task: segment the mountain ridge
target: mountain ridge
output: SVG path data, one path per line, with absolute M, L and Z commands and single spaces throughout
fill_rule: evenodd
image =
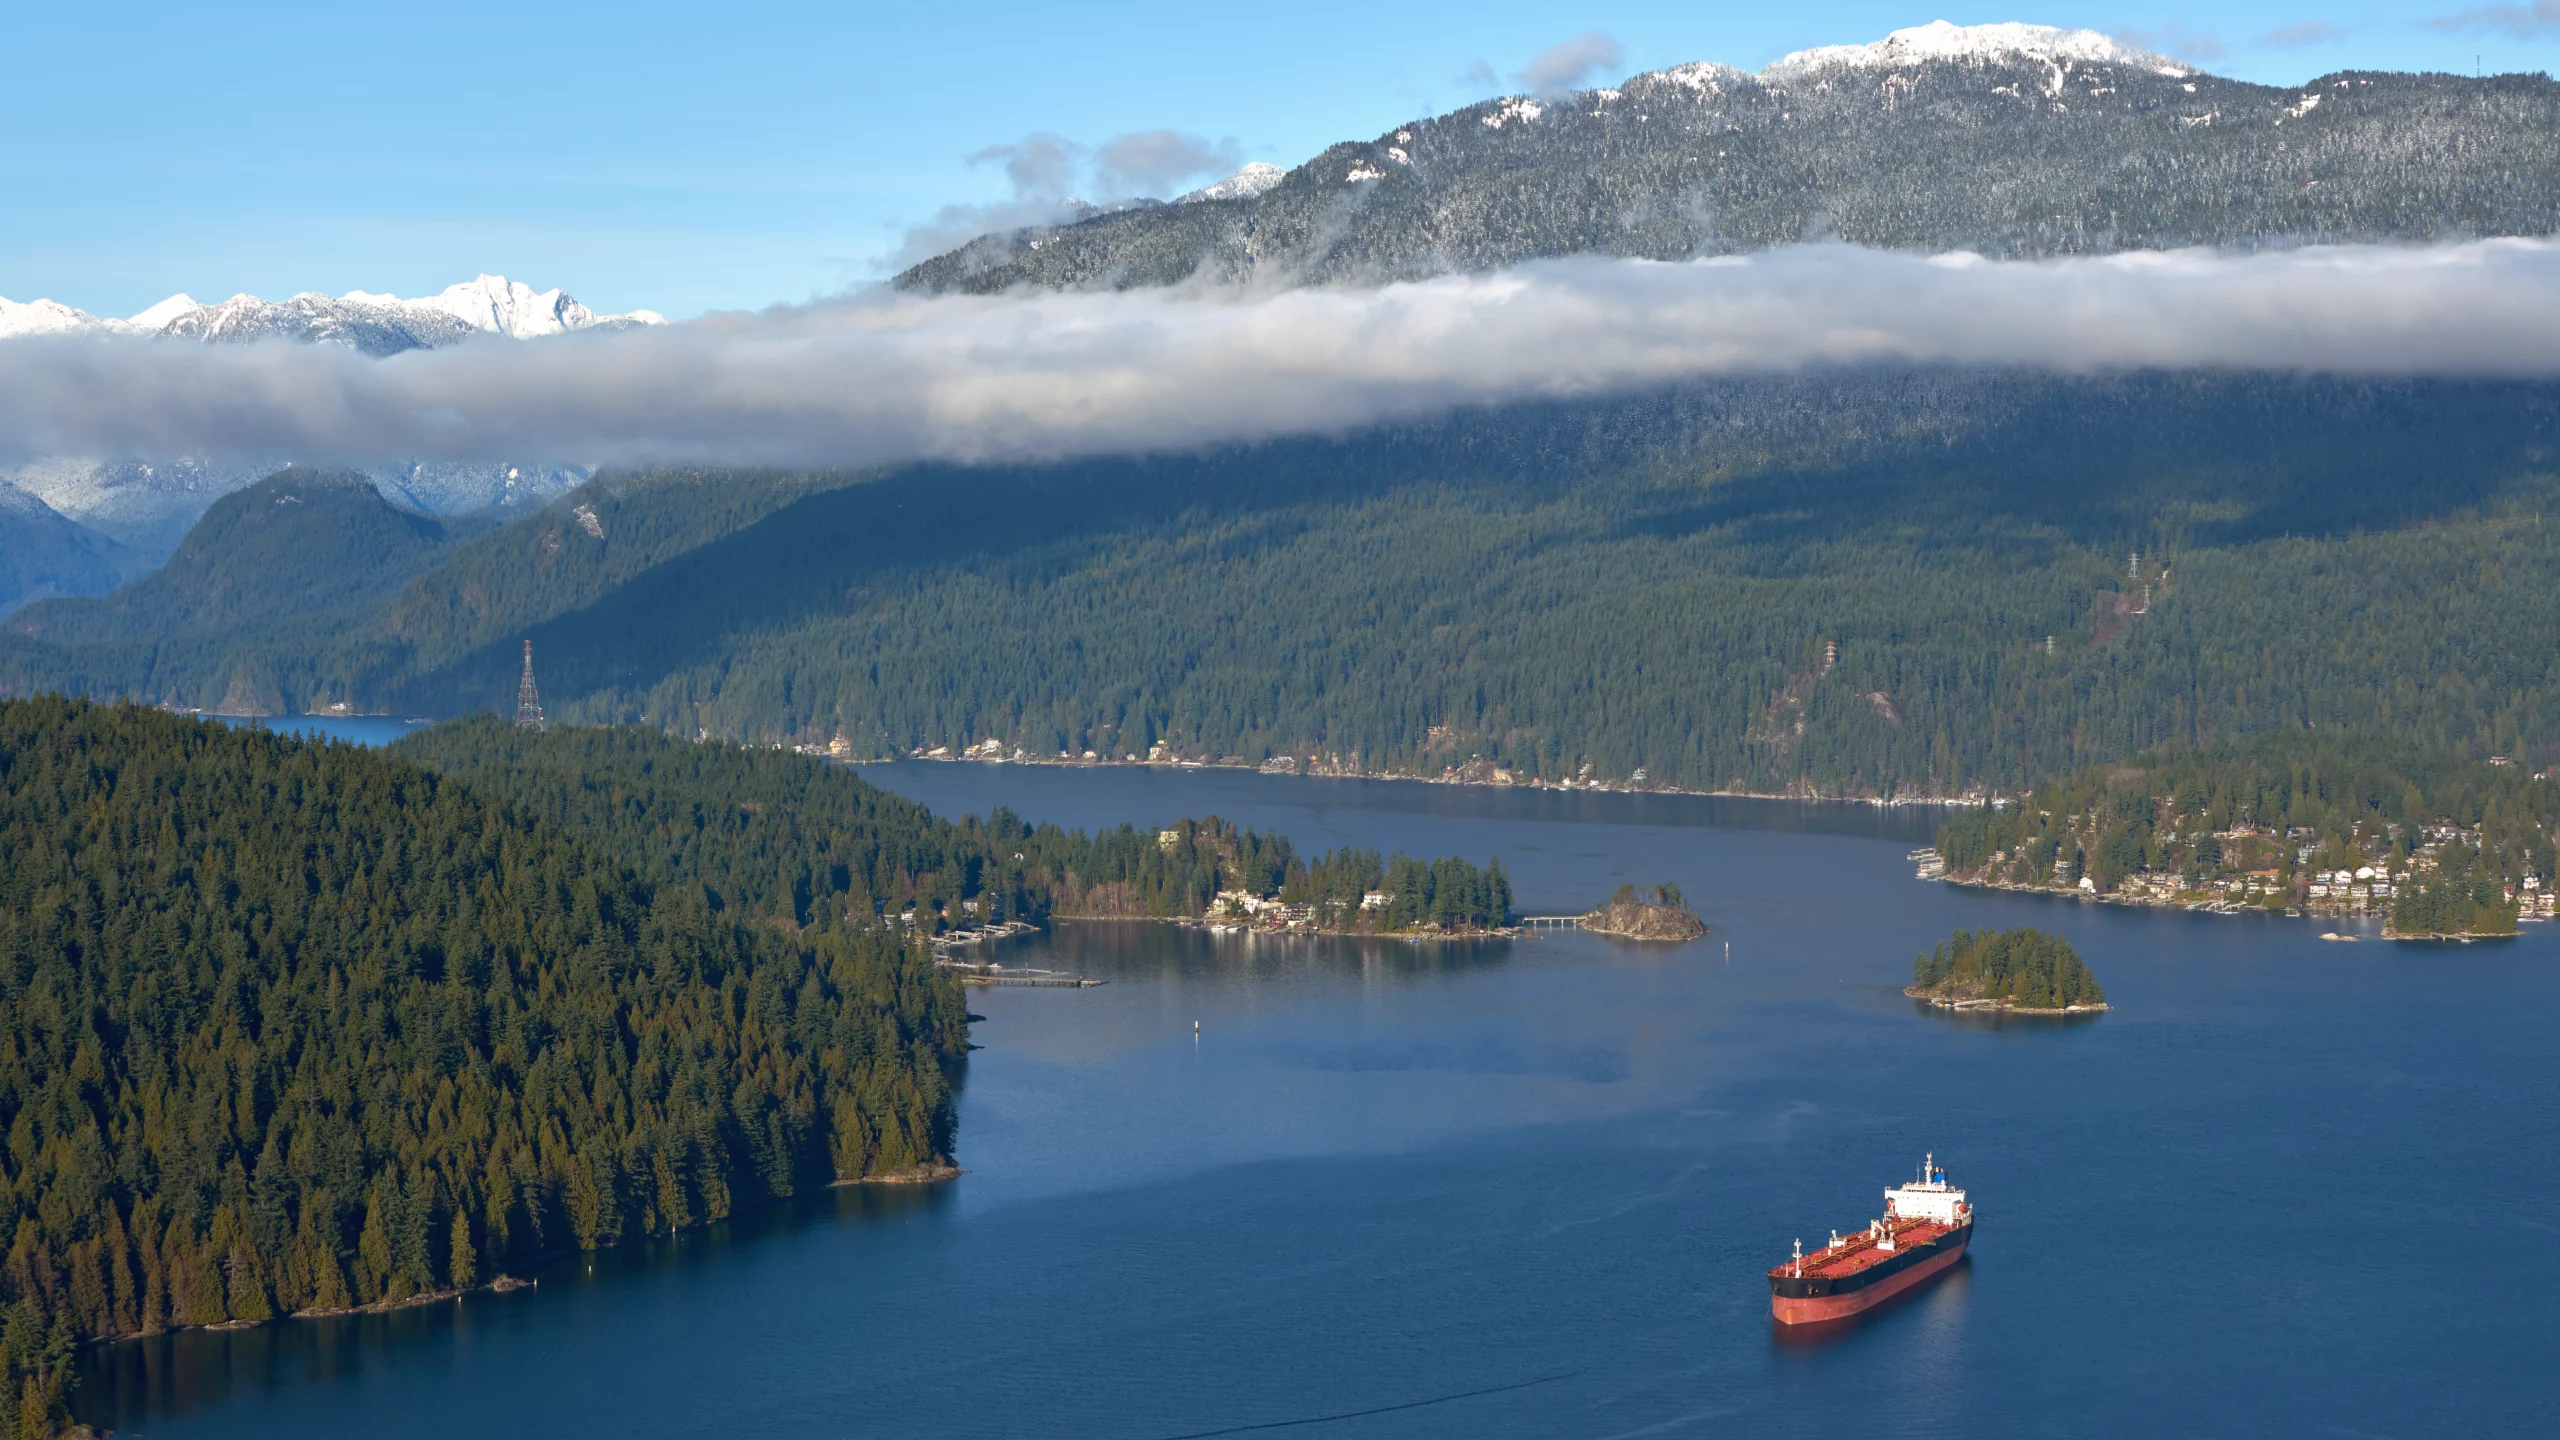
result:
M 103 318 L 45 298 L 22 303 L 0 297 L 0 339 L 31 335 L 124 334 L 235 343 L 267 338 L 343 344 L 376 356 L 450 345 L 485 336 L 532 340 L 584 330 L 614 330 L 666 324 L 664 317 L 650 310 L 600 315 L 558 288 L 541 292 L 502 276 L 484 273 L 429 297 L 409 298 L 356 290 L 337 297 L 307 291 L 277 302 L 244 293 L 207 306 L 180 292 L 127 319 Z
M 1822 239 L 1892 249 L 2028 258 L 2195 246 L 2252 247 L 2322 242 L 2411 242 L 2560 232 L 2560 86 L 2548 77 L 2339 72 L 2293 88 L 2223 78 L 2091 32 L 2024 26 L 1955 27 L 1940 22 L 1865 45 L 1802 50 L 1757 73 L 1700 61 L 1561 96 L 1502 96 L 1326 149 L 1252 196 L 1130 208 L 1058 225 L 983 235 L 894 276 L 893 286 L 921 293 L 1127 288 L 1192 283 L 1254 287 L 1380 283 L 1583 252 L 1671 261 Z

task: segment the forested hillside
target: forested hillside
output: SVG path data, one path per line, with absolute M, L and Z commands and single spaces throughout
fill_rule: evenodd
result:
M 479 519 L 436 519 L 396 509 L 368 490 L 324 476 L 315 504 L 283 505 L 308 483 L 290 471 L 216 503 L 164 571 L 114 597 L 31 606 L 0 629 L 0 653 L 39 656 L 43 676 L 0 689 L 136 696 L 239 715 L 314 710 L 353 700 L 361 709 L 380 702 L 384 678 L 507 649 L 527 618 L 576 610 L 638 574 L 763 516 L 795 496 L 851 477 L 679 472 L 661 474 L 628 492 L 598 484 L 494 533 Z M 433 561 L 433 579 L 415 578 Z
M 580 833 L 380 753 L 63 699 L 0 702 L 0 1118 L 11 1138 L 0 1215 L 15 1238 L 0 1278 L 3 1430 L 41 1434 L 58 1416 L 68 1356 L 77 1339 L 387 1301 L 469 1285 L 542 1254 L 715 1220 L 767 1197 L 930 1162 L 951 1146 L 946 1067 L 966 1043 L 958 992 L 910 939 L 881 924 L 783 926 L 719 910 L 706 886 L 636 870 Z
M 949 821 L 870 784 L 847 767 L 779 749 L 684 741 L 634 728 L 521 729 L 484 716 L 451 722 L 402 739 L 393 752 L 558 825 L 647 873 L 699 890 L 713 912 L 786 927 L 899 919 L 925 933 L 1052 915 L 1186 918 L 1207 915 L 1223 891 L 1325 910 L 1334 928 L 1412 929 L 1502 925 L 1511 910 L 1508 883 L 1497 863 L 1482 869 L 1456 856 L 1430 861 L 1349 850 L 1307 861 L 1283 835 L 1239 829 L 1214 816 L 1144 830 L 1128 825 L 1092 834 L 1027 824 L 1007 811 Z M 1384 885 L 1394 900 L 1360 914 L 1362 898 Z
M 1260 285 L 1383 281 L 1582 252 L 1672 260 L 1832 238 L 1865 246 L 2030 257 L 2188 246 L 2546 235 L 2560 229 L 2560 86 L 2544 75 L 2330 74 L 2294 90 L 2236 82 L 2152 58 L 2103 61 L 1988 53 L 1962 60 L 1869 58 L 1748 73 L 1716 65 L 1688 65 L 1565 96 L 1495 99 L 1327 149 L 1258 197 L 1120 209 L 1075 223 L 986 236 L 899 275 L 910 290 L 996 293 L 1012 287 L 1162 286 L 1193 277 Z
M 2160 745 L 2309 728 L 2388 729 L 2458 753 L 2549 757 L 2560 738 L 2560 537 L 2549 523 L 2560 462 L 2560 392 L 2544 384 L 2201 375 L 2070 378 L 2005 372 L 1854 372 L 1704 383 L 1629 399 L 1515 407 L 1357 434 L 1165 458 L 860 476 L 679 474 L 600 481 L 545 512 L 469 543 L 377 605 L 142 646 L 0 634 L 0 690 L 56 689 L 210 707 L 245 683 L 275 686 L 281 707 L 442 714 L 509 707 L 526 637 L 554 717 L 846 749 L 858 757 L 984 745 L 1025 758 L 1167 756 L 1436 773 L 1868 794 L 2011 788 Z
M 76 596 L 103 594 L 140 570 L 140 557 L 112 539 L 58 514 L 36 497 L 0 481 L 0 616 L 55 595 Z
M 1949 874 L 1961 880 L 2142 895 L 2161 900 L 2355 913 L 2385 911 L 2403 933 L 2513 933 L 2520 908 L 2546 913 L 2560 870 L 2560 767 L 2534 771 L 2507 754 L 2475 760 L 2392 733 L 2293 730 L 2202 748 L 2179 746 L 2040 783 L 2016 805 L 1960 811 L 1939 831 L 1938 846 Z
M 317 614 L 380 599 L 434 563 L 459 540 L 491 527 L 491 522 L 441 518 L 395 507 L 361 476 L 325 471 L 285 470 L 215 502 L 162 568 L 105 598 L 84 603 L 36 607 L 9 622 L 17 633 L 73 642 L 157 640 L 253 625 L 279 617 Z
M 1047 886 L 1012 855 L 1034 832 L 1007 813 L 950 822 L 862 780 L 851 769 L 783 750 L 686 741 L 637 729 L 557 728 L 541 733 L 477 715 L 416 733 L 393 745 L 391 753 L 456 779 L 570 831 L 639 870 L 697 890 L 713 912 L 792 929 L 920 911 L 929 930 L 983 911 L 988 919 L 1039 917 L 1047 912 Z

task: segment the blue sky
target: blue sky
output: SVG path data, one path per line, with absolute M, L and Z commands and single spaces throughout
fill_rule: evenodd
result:
M 0 27 L 0 294 L 126 315 L 180 289 L 206 301 L 239 292 L 431 291 L 484 270 L 570 291 L 600 309 L 655 308 L 677 316 L 805 299 L 873 281 L 908 231 L 948 205 L 1000 204 L 1013 191 L 999 147 L 1047 134 L 1070 143 L 1057 184 L 1095 195 L 1094 158 L 1116 135 L 1173 130 L 1220 156 L 1293 165 L 1325 146 L 1505 90 L 1543 52 L 1583 34 L 1607 36 L 1621 58 L 1594 79 L 1706 58 L 1753 68 L 1806 45 L 1869 41 L 1905 24 L 2015 20 L 2113 31 L 2237 77 L 2286 84 L 2345 67 L 2543 72 L 2560 68 L 2560 0 L 2421 0 L 2351 9 L 2301 3 L 2066 3 L 1978 10 L 1921 3 L 1471 3 L 1216 5 L 904 4 L 138 4 L 91 0 L 81 5 L 11 6 Z

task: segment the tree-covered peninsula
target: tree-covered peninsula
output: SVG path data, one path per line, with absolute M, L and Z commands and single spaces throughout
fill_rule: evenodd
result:
M 564 727 L 538 733 L 479 715 L 421 731 L 395 744 L 393 752 L 562 826 L 611 854 L 699 890 L 712 910 L 786 928 L 896 921 L 928 935 L 1052 917 L 1188 919 L 1235 916 L 1339 931 L 1491 929 L 1506 924 L 1513 908 L 1509 882 L 1498 861 L 1480 867 L 1455 856 L 1424 860 L 1348 848 L 1308 859 L 1278 833 L 1242 829 L 1213 815 L 1146 829 L 1129 824 L 1089 833 L 1027 823 L 1008 811 L 947 820 L 868 782 L 850 767 L 781 749 L 685 741 L 639 728 Z
M 1983 1008 L 2062 1012 L 2108 1009 L 2101 986 L 2068 942 L 2046 931 L 2023 927 L 2002 931 L 1960 931 L 1914 961 L 1914 982 L 1905 994 L 1947 1008 Z
M 0 1431 L 40 1434 L 60 1421 L 70 1353 L 80 1339 L 383 1303 L 469 1286 L 542 1255 L 712 1221 L 771 1196 L 929 1165 L 951 1148 L 950 1066 L 966 1046 L 960 992 L 911 938 L 887 925 L 767 923 L 715 886 L 589 841 L 614 827 L 548 818 L 392 755 L 185 720 L 143 709 L 42 698 L 0 703 L 0 1122 L 10 1135 L 0 1203 L 12 1240 L 0 1278 Z
M 1950 880 L 2003 887 L 2056 890 L 2124 901 L 2213 910 L 2385 916 L 2395 937 L 2512 934 L 2520 916 L 2552 916 L 2556 864 L 2560 866 L 2560 777 L 2535 773 L 2503 756 L 2482 760 L 2400 737 L 2292 730 L 2211 747 L 2165 749 L 2039 784 L 2019 803 L 1957 811 L 1939 831 L 1936 848 Z

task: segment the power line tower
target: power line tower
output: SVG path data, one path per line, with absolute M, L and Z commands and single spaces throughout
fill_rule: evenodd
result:
M 515 721 L 518 727 L 539 730 L 547 728 L 540 702 L 533 671 L 531 641 L 524 642 L 524 663 L 519 689 Z

